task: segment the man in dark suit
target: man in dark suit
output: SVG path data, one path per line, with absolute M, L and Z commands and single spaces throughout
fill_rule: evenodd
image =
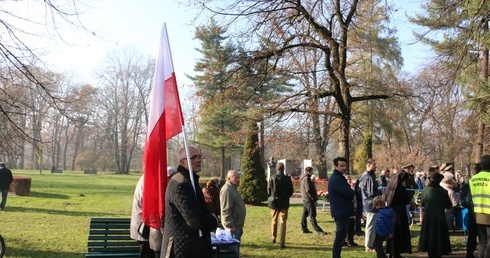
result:
M 331 214 L 334 219 L 336 226 L 336 236 L 333 244 L 332 255 L 333 258 L 341 258 L 341 249 L 348 232 L 350 217 L 354 215 L 353 201 L 354 197 L 354 191 L 347 182 L 347 181 L 344 175 L 347 169 L 347 160 L 342 157 L 338 157 L 333 160 L 335 168 L 328 182 L 328 189 L 330 202 Z

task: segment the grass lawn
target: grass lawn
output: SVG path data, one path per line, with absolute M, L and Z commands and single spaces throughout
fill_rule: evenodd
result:
M 81 172 L 73 172 L 65 171 L 61 174 L 51 174 L 47 171 L 40 175 L 38 171 L 13 171 L 14 175 L 28 176 L 32 178 L 31 196 L 9 196 L 5 210 L 0 212 L 0 234 L 4 237 L 7 247 L 6 257 L 44 257 L 48 258 L 57 257 L 83 257 L 87 249 L 87 240 L 90 217 L 130 217 L 131 211 L 132 199 L 134 188 L 141 174 L 122 175 L 100 172 L 96 175 L 85 175 Z M 333 241 L 333 234 L 322 236 L 301 233 L 299 223 L 303 205 L 293 203 L 289 213 L 286 249 L 279 249 L 279 245 L 270 243 L 269 237 L 270 231 L 270 210 L 265 206 L 247 206 L 247 215 L 241 249 L 242 257 L 331 257 L 331 249 Z M 364 238 L 355 236 L 356 242 L 361 246 L 356 248 L 351 247 L 343 249 L 342 257 L 375 257 L 375 253 L 366 253 L 363 246 Z M 319 224 L 326 232 L 334 232 L 334 225 L 329 213 L 320 210 L 317 217 Z M 453 251 L 464 250 L 462 233 L 451 238 L 453 245 Z M 412 244 L 415 250 L 418 239 L 419 226 L 412 226 L 413 233 Z M 411 257 L 420 257 L 416 253 Z

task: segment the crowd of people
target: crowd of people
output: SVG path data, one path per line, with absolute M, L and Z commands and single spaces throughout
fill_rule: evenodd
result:
M 376 253 L 377 258 L 392 257 L 400 257 L 406 253 L 412 253 L 411 237 L 409 226 L 410 213 L 408 207 L 416 192 L 420 192 L 421 230 L 417 250 L 428 253 L 429 257 L 440 257 L 451 252 L 449 230 L 455 230 L 454 209 L 463 206 L 469 209 L 467 257 L 474 257 L 477 244 L 476 238 L 479 237 L 478 257 L 486 258 L 490 256 L 489 240 L 490 234 L 490 155 L 481 156 L 481 162 L 473 165 L 474 176 L 468 182 L 459 171 L 453 172 L 453 165 L 448 163 L 431 167 L 426 171 L 414 172 L 415 166 L 411 163 L 399 169 L 383 170 L 376 174 L 377 166 L 375 159 L 367 159 L 366 169 L 355 182 L 347 174 L 347 159 L 340 157 L 333 159 L 334 169 L 328 181 L 328 189 L 330 204 L 330 213 L 335 223 L 335 237 L 332 249 L 332 257 L 337 258 L 341 257 L 342 248 L 346 246 L 358 246 L 354 241 L 354 235 L 364 235 L 365 239 L 364 245 L 365 251 Z M 132 237 L 141 243 L 141 257 L 212 257 L 211 232 L 220 227 L 229 232 L 234 239 L 241 240 L 246 216 L 245 204 L 237 189 L 240 183 L 240 174 L 233 169 L 228 172 L 224 185 L 220 187 L 220 181 L 216 178 L 210 179 L 202 190 L 199 184 L 192 185 L 190 176 L 198 183 L 203 158 L 198 147 L 188 146 L 190 159 L 183 147 L 179 152 L 179 166 L 168 174 L 169 178 L 166 190 L 165 215 L 162 219 L 162 229 L 156 241 L 141 226 L 141 179 L 136 188 L 133 206 Z M 271 221 L 270 241 L 274 244 L 278 242 L 280 248 L 286 248 L 286 228 L 291 197 L 294 191 L 291 177 L 286 174 L 283 162 L 275 165 L 276 172 L 268 181 L 267 192 L 270 197 Z M 318 195 L 314 181 L 312 167 L 306 167 L 300 179 L 301 196 L 303 203 L 303 210 L 300 223 L 301 231 L 306 234 L 313 232 L 308 229 L 308 220 L 314 231 L 321 236 L 326 234 L 316 221 Z M 230 246 L 239 258 L 240 252 L 240 244 Z M 361 227 L 361 217 L 365 218 L 364 232 Z
M 449 234 L 449 230 L 455 230 L 457 226 L 455 219 L 456 215 L 464 208 L 468 208 L 468 238 L 466 248 L 466 258 L 474 257 L 477 245 L 477 236 L 479 241 L 478 250 L 480 258 L 490 258 L 490 155 L 481 156 L 480 163 L 472 164 L 472 178 L 465 180 L 460 171 L 453 172 L 453 164 L 445 163 L 439 166 L 432 166 L 426 171 L 414 172 L 415 168 L 414 164 L 408 164 L 400 169 L 382 170 L 376 178 L 376 162 L 372 159 L 367 160 L 366 171 L 359 177 L 355 183 L 351 183 L 351 177 L 346 174 L 346 160 L 340 157 L 333 160 L 335 168 L 328 185 L 331 213 L 336 225 L 336 233 L 332 251 L 332 257 L 337 258 L 341 256 L 341 244 L 348 236 L 348 228 L 355 228 L 356 232 L 362 232 L 358 222 L 348 219 L 354 215 L 358 221 L 363 216 L 366 220 L 365 233 L 365 252 L 376 252 L 378 258 L 391 257 L 402 257 L 403 253 L 411 254 L 412 250 L 409 222 L 411 219 L 410 204 L 417 202 L 415 193 L 422 193 L 418 195 L 422 225 L 417 250 L 423 252 L 427 252 L 429 257 L 440 257 L 452 252 Z M 386 248 L 381 247 L 386 240 Z

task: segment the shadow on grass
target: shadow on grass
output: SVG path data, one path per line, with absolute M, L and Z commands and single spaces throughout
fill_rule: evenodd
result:
M 8 243 L 7 241 L 6 246 L 6 250 L 5 257 L 9 257 L 38 258 L 51 258 L 55 257 L 72 258 L 76 258 L 83 257 L 83 254 L 68 252 L 45 251 L 33 250 L 27 250 L 23 248 L 9 248 Z
M 119 214 L 115 213 L 90 212 L 67 211 L 61 210 L 57 210 L 46 208 L 29 208 L 14 206 L 7 206 L 4 212 L 11 212 L 32 213 L 41 213 L 52 214 L 63 215 L 72 216 L 93 217 L 114 216 L 119 216 Z
M 39 192 L 30 192 L 30 197 L 42 198 L 59 199 L 69 199 L 70 197 L 71 196 L 60 194 L 49 193 Z
M 244 243 L 240 246 L 250 248 L 253 250 L 253 257 L 292 257 L 292 254 L 288 252 L 297 253 L 295 252 L 300 252 L 303 250 L 308 249 L 309 251 L 322 253 L 323 252 L 330 254 L 331 250 L 331 246 L 313 245 L 309 245 L 289 243 L 286 242 L 286 249 L 281 249 L 278 243 L 274 244 L 269 243 L 264 245 L 263 244 Z M 243 257 L 252 257 L 252 256 L 245 254 L 244 253 Z M 271 255 L 271 250 L 275 254 Z M 261 253 L 265 253 L 264 255 L 260 255 Z

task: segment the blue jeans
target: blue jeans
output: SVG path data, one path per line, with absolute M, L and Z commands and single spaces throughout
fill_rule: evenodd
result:
M 350 220 L 349 216 L 345 218 L 334 218 L 336 226 L 336 234 L 335 239 L 333 244 L 332 255 L 333 258 L 340 258 L 341 256 L 341 252 L 344 241 L 347 235 L 350 221 Z
M 241 241 L 241 237 L 243 234 L 243 229 L 241 228 L 235 228 L 234 238 L 240 241 Z M 240 244 L 230 246 L 230 249 L 234 250 L 238 256 L 239 258 L 240 254 L 240 247 L 241 243 L 238 243 Z
M 1 189 L 2 193 L 2 201 L 0 205 L 1 210 L 2 209 L 4 208 L 6 203 L 9 190 L 9 188 L 5 188 L 7 189 Z

